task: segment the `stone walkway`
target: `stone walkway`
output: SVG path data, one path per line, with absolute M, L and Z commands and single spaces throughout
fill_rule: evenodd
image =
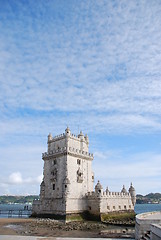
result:
M 0 235 L 0 240 L 44 240 L 42 239 L 47 240 L 72 240 L 70 239 L 75 240 L 101 240 L 105 239 L 112 240 L 120 240 L 120 239 L 112 238 L 113 239 L 109 238 L 102 238 L 104 239 L 100 238 L 63 238 L 59 237 L 61 238 L 57 237 L 43 237 L 27 236 L 22 236 L 6 235 Z M 122 239 L 123 240 L 128 240 L 126 239 Z

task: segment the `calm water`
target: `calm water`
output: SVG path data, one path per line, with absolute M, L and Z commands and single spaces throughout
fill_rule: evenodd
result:
M 147 212 L 157 211 L 161 211 L 161 204 L 136 204 L 135 207 L 135 213 L 137 214 Z
M 1 213 L 0 211 L 0 218 L 6 218 L 10 217 L 8 215 L 8 211 L 10 210 L 14 210 L 15 215 L 12 215 L 12 217 L 19 217 L 19 210 L 24 210 L 24 207 L 27 206 L 28 206 L 28 209 L 31 210 L 32 205 L 20 204 L 0 204 L 0 210 L 2 211 L 6 211 L 5 213 Z M 136 214 L 147 212 L 156 211 L 161 211 L 161 204 L 136 204 L 135 206 L 135 210 Z M 29 212 L 26 210 L 23 212 L 27 214 Z M 27 216 L 23 216 L 23 218 L 29 216 L 25 215 Z

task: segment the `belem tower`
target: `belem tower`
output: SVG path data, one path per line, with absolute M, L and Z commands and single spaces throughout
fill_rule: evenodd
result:
M 136 200 L 135 188 L 131 184 L 128 193 L 123 185 L 121 192 L 112 192 L 107 189 L 104 191 L 100 182 L 97 183 L 93 192 L 94 179 L 94 175 L 92 168 L 93 154 L 89 153 L 89 140 L 87 135 L 83 135 L 82 131 L 78 136 L 73 135 L 68 127 L 67 127 L 64 133 L 58 136 L 52 137 L 51 133 L 48 136 L 48 151 L 42 154 L 42 159 L 44 160 L 43 179 L 40 188 L 40 199 L 33 202 L 33 206 L 32 215 L 34 216 L 62 218 L 64 219 L 68 216 L 75 214 L 79 214 L 86 213 L 92 216 L 101 217 L 101 214 L 107 214 L 111 212 L 129 212 L 134 211 L 134 207 Z

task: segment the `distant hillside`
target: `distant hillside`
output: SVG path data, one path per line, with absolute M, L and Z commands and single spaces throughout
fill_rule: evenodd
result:
M 40 197 L 37 195 L 21 196 L 7 196 L 3 195 L 5 196 L 0 196 L 0 204 L 16 203 L 24 203 L 22 204 L 28 203 L 32 203 L 34 199 L 38 199 Z
M 20 196 L 10 196 L 2 195 L 4 196 L 0 196 L 0 204 L 17 203 L 21 203 L 25 204 L 26 203 L 32 203 L 34 199 L 39 199 L 39 195 Z M 137 201 L 136 199 L 136 203 L 140 204 L 143 203 L 161 203 L 161 193 L 150 193 L 144 196 L 140 194 L 136 195 Z
M 140 194 L 136 195 L 136 199 L 137 197 L 136 203 L 161 203 L 161 193 L 150 193 L 144 196 Z

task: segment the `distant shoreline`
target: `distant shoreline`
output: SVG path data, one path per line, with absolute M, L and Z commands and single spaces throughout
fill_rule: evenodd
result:
M 10 195 L 1 195 L 0 198 L 0 204 L 32 204 L 34 199 L 39 199 L 39 195 L 29 195 L 25 196 L 21 195 L 22 196 Z M 161 204 L 161 193 L 150 193 L 144 196 L 140 194 L 137 194 L 136 197 L 136 204 Z

